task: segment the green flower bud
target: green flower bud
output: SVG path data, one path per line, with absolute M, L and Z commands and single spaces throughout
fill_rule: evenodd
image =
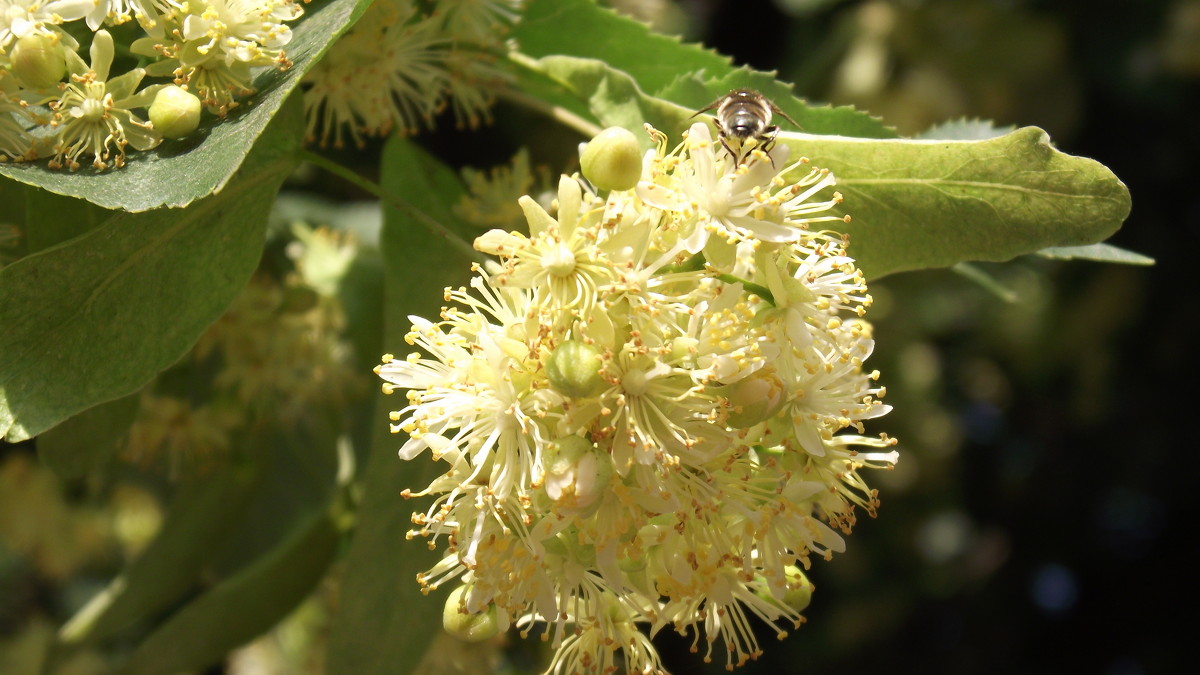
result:
M 796 565 L 788 565 L 784 570 L 786 584 L 782 598 L 774 598 L 761 576 L 757 578 L 760 583 L 754 592 L 761 598 L 770 602 L 781 602 L 787 607 L 799 613 L 807 608 L 810 603 L 814 587 L 803 572 Z
M 34 89 L 42 89 L 51 87 L 60 82 L 66 73 L 65 55 L 58 36 L 33 33 L 16 41 L 11 57 L 11 70 L 23 86 Z
M 642 151 L 635 135 L 628 130 L 620 127 L 609 127 L 596 136 L 586 145 L 581 158 L 581 169 L 584 176 L 596 187 L 603 190 L 627 190 L 633 188 L 640 179 L 642 170 Z
M 470 642 L 480 642 L 491 638 L 499 634 L 499 627 L 494 606 L 489 605 L 486 610 L 476 613 L 471 613 L 467 610 L 465 594 L 469 591 L 469 586 L 463 585 L 453 590 L 448 597 L 443 609 L 443 626 L 446 631 L 457 638 Z
M 810 604 L 814 586 L 797 566 L 790 565 L 785 568 L 785 573 L 787 580 L 787 588 L 782 601 L 790 608 L 799 612 L 807 608 Z
M 585 398 L 597 395 L 604 389 L 605 383 L 600 372 L 603 365 L 599 350 L 594 346 L 575 340 L 567 340 L 557 346 L 546 363 L 546 372 L 551 385 L 558 391 L 573 398 Z
M 149 108 L 149 118 L 155 128 L 164 138 L 179 139 L 187 136 L 198 128 L 201 112 L 201 101 L 197 96 L 175 85 L 168 85 L 158 91 L 153 102 Z

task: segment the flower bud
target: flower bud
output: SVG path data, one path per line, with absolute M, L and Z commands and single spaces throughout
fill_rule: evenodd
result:
M 198 128 L 201 112 L 201 101 L 197 96 L 175 85 L 168 85 L 158 91 L 153 102 L 149 108 L 149 118 L 155 128 L 164 138 L 179 139 L 187 136 Z
M 734 407 L 728 418 L 730 427 L 744 429 L 766 420 L 778 412 L 783 402 L 784 386 L 776 373 L 771 368 L 764 368 L 730 386 L 727 398 Z
M 466 584 L 453 590 L 447 599 L 443 609 L 443 626 L 446 631 L 457 638 L 470 642 L 480 642 L 496 636 L 499 632 L 499 627 L 494 606 L 490 605 L 482 612 L 469 612 L 465 596 L 470 589 Z
M 50 87 L 60 82 L 66 73 L 65 55 L 58 36 L 34 33 L 16 40 L 11 57 L 11 70 L 23 86 L 34 89 L 42 89 Z
M 612 463 L 606 455 L 601 455 L 591 441 L 579 436 L 571 435 L 549 443 L 546 449 L 544 461 L 545 472 L 544 487 L 546 494 L 555 504 L 556 509 L 580 514 L 586 517 L 599 506 L 600 499 L 607 490 L 613 471 Z
M 814 587 L 803 572 L 796 565 L 790 565 L 785 568 L 785 573 L 787 580 L 787 589 L 782 600 L 790 608 L 798 612 L 807 608 L 810 604 Z
M 769 602 L 780 602 L 788 608 L 798 613 L 807 608 L 810 603 L 814 587 L 803 572 L 795 565 L 789 565 L 784 568 L 785 584 L 782 597 L 775 597 L 761 576 L 757 578 L 760 584 L 755 588 L 755 595 Z
M 641 177 L 642 167 L 641 148 L 635 135 L 628 130 L 620 127 L 610 127 L 601 132 L 588 143 L 583 151 L 581 159 L 581 169 L 584 176 L 596 187 L 603 190 L 627 190 L 633 188 Z
M 594 346 L 575 340 L 567 340 L 558 345 L 551 354 L 546 364 L 546 374 L 552 386 L 558 391 L 572 398 L 585 398 L 597 395 L 603 390 L 605 383 L 600 372 L 603 365 L 599 350 Z

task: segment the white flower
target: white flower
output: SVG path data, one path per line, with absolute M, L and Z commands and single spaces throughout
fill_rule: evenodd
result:
M 94 0 L 91 12 L 87 14 L 86 21 L 89 28 L 95 31 L 106 21 L 113 25 L 119 25 L 135 18 L 152 36 L 159 37 L 164 33 L 158 19 L 159 13 L 167 13 L 170 7 L 175 4 L 173 0 Z
M 11 43 L 18 39 L 36 33 L 50 34 L 52 26 L 82 18 L 94 8 L 91 0 L 9 0 L 0 0 L 0 52 L 7 50 Z
M 79 158 L 89 155 L 93 157 L 93 167 L 102 170 L 111 165 L 123 166 L 126 144 L 143 151 L 161 143 L 161 136 L 147 123 L 134 113 L 133 109 L 147 107 L 153 101 L 153 93 L 150 89 L 134 94 L 145 73 L 144 69 L 136 68 L 114 78 L 108 79 L 114 51 L 113 40 L 107 31 L 101 30 L 95 34 L 90 50 L 91 64 L 87 66 L 73 51 L 68 53 L 68 62 L 71 74 L 69 83 L 64 86 L 60 96 L 49 104 L 55 114 L 50 125 L 58 130 L 54 156 L 49 165 L 54 168 L 66 166 L 73 170 L 79 168 Z
M 638 195 L 648 203 L 696 223 L 688 249 L 692 253 L 702 250 L 710 235 L 715 234 L 731 241 L 751 239 L 766 242 L 788 243 L 799 241 L 810 223 L 844 219 L 837 216 L 809 216 L 827 211 L 842 200 L 837 192 L 824 201 L 809 201 L 820 192 L 835 184 L 833 174 L 815 168 L 798 181 L 786 183 L 782 177 L 806 163 L 805 159 L 786 166 L 789 147 L 778 143 L 766 154 L 759 150 L 751 152 L 749 161 L 739 163 L 713 141 L 708 125 L 698 122 L 688 130 L 685 141 L 671 153 L 662 157 L 652 157 L 647 175 L 637 186 Z
M 183 5 L 187 9 L 178 13 L 182 23 L 182 36 L 201 58 L 213 55 L 228 66 L 236 61 L 252 65 L 269 65 L 284 58 L 281 49 L 290 42 L 292 35 L 290 28 L 283 22 L 298 19 L 303 13 L 302 8 L 290 0 L 190 0 Z M 184 65 L 195 65 L 191 60 L 183 60 Z
M 462 612 L 496 617 L 497 626 L 546 624 L 544 636 L 556 650 L 548 672 L 660 671 L 660 660 L 639 624 L 654 632 L 667 626 L 707 644 L 705 659 L 723 647 L 728 668 L 760 655 L 751 617 L 799 626 L 798 568 L 843 550 L 858 507 L 873 515 L 879 499 L 857 473 L 862 468 L 888 468 L 897 459 L 892 438 L 865 436 L 865 422 L 888 412 L 875 372 L 863 368 L 875 344 L 861 315 L 870 302 L 865 283 L 838 235 L 808 230 L 810 223 L 843 218 L 821 214 L 841 198 L 810 201 L 834 179 L 818 169 L 788 183 L 785 150 L 753 151 L 741 165 L 714 151 L 708 128 L 700 124 L 674 153 L 649 153 L 638 190 L 612 191 L 603 202 L 572 176 L 560 179 L 556 205 L 546 209 L 527 196 L 519 199 L 530 233 L 491 231 L 476 239 L 476 248 L 501 258 L 490 275 L 477 268 L 472 291 L 449 291 L 440 323 L 413 317 L 408 342 L 424 350 L 399 361 L 388 356 L 378 370 L 388 391 L 407 389 L 408 405 L 392 414 L 392 431 L 409 435 L 400 456 L 412 460 L 427 450 L 448 469 L 422 490 L 404 495 L 434 498 L 410 534 L 445 542 L 442 559 L 418 580 L 427 589 L 452 581 L 463 585 Z

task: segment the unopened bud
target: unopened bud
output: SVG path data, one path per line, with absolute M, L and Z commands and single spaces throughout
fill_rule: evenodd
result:
M 635 187 L 641 177 L 642 167 L 642 151 L 635 135 L 628 130 L 620 127 L 610 127 L 601 132 L 588 143 L 583 151 L 581 159 L 581 169 L 584 176 L 596 187 L 603 190 L 627 190 Z
M 785 568 L 785 573 L 787 580 L 787 588 L 782 601 L 790 608 L 798 612 L 807 608 L 810 604 L 814 587 L 803 572 L 796 565 L 790 565 Z
M 197 96 L 175 85 L 168 85 L 158 91 L 153 102 L 149 108 L 149 118 L 155 128 L 164 138 L 175 139 L 184 138 L 196 130 L 199 124 L 201 113 L 201 101 Z
M 796 565 L 789 565 L 784 568 L 785 584 L 783 590 L 782 597 L 775 596 L 770 588 L 762 577 L 757 577 L 758 583 L 755 589 L 755 594 L 767 602 L 781 603 L 788 608 L 798 613 L 807 608 L 810 603 L 814 587 L 803 572 Z
M 465 594 L 470 590 L 466 584 L 453 590 L 448 597 L 443 609 L 443 626 L 446 631 L 457 638 L 470 642 L 480 642 L 496 636 L 499 632 L 499 627 L 494 606 L 490 605 L 482 611 L 472 612 L 468 610 Z
M 596 347 L 577 340 L 567 340 L 557 346 L 546 363 L 546 374 L 551 384 L 557 391 L 573 398 L 585 398 L 597 395 L 603 390 L 605 383 L 601 375 L 603 363 L 600 352 Z
M 65 55 L 58 36 L 34 33 L 16 40 L 11 57 L 11 70 L 23 86 L 33 89 L 43 89 L 53 86 L 61 81 L 66 72 Z

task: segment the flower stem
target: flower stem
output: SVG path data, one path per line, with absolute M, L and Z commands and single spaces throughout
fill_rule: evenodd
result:
M 773 295 L 767 287 L 757 284 L 730 274 L 716 274 L 714 278 L 729 284 L 741 284 L 746 292 L 759 296 L 775 307 L 775 301 Z M 669 266 L 663 268 L 664 273 L 695 271 L 703 270 L 707 264 L 703 253 L 697 253 L 679 265 Z
M 775 307 L 775 301 L 773 295 L 769 289 L 763 286 L 729 274 L 720 274 L 715 277 L 726 283 L 732 284 L 741 283 L 745 292 L 761 297 Z
M 344 179 L 376 197 L 388 205 L 413 218 L 434 235 L 443 239 L 449 244 L 473 260 L 482 261 L 487 260 L 471 244 L 452 231 L 445 225 L 416 207 L 345 167 L 325 157 L 310 151 L 301 149 L 299 158 Z

